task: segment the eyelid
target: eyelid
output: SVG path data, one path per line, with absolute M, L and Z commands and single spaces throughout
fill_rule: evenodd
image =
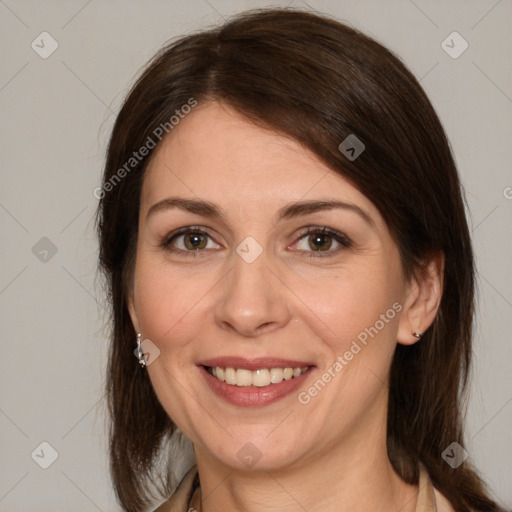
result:
M 168 234 L 163 237 L 163 243 L 167 243 L 175 237 L 185 233 L 194 231 L 203 232 L 210 235 L 209 229 L 203 226 L 195 225 L 190 225 L 188 226 L 184 226 L 175 230 Z

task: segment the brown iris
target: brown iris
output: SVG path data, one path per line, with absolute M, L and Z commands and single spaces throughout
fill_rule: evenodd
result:
M 308 239 L 308 243 L 310 248 L 315 251 L 324 251 L 330 249 L 332 242 L 332 237 L 328 234 L 319 232 L 309 235 Z
M 198 232 L 190 232 L 184 235 L 184 244 L 186 248 L 190 250 L 203 249 L 206 247 L 207 241 L 207 237 L 205 234 Z

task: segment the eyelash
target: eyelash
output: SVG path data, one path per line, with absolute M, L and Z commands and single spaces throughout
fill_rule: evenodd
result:
M 342 233 L 327 227 L 314 226 L 310 226 L 298 236 L 297 242 L 308 236 L 314 234 L 328 235 L 341 245 L 341 247 L 333 250 L 321 251 L 298 251 L 302 256 L 310 258 L 317 257 L 328 257 L 338 252 L 343 248 L 351 248 L 352 242 L 347 236 Z M 177 249 L 172 247 L 171 243 L 180 236 L 189 233 L 197 233 L 201 235 L 205 235 L 213 240 L 207 229 L 199 226 L 189 226 L 181 228 L 166 236 L 160 245 L 161 248 L 171 253 L 177 253 L 186 257 L 197 257 L 198 253 L 206 249 L 187 250 Z

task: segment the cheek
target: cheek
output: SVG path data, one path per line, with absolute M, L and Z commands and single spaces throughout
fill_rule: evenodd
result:
M 388 264 L 376 264 L 349 274 L 340 275 L 308 287 L 309 293 L 307 304 L 315 314 L 309 314 L 308 321 L 322 340 L 322 364 L 316 380 L 299 396 L 300 404 L 311 404 L 325 428 L 337 431 L 344 422 L 348 425 L 356 422 L 369 411 L 373 411 L 375 405 L 382 397 L 396 345 L 396 336 L 401 309 L 401 281 Z M 318 383 L 318 379 L 328 384 Z M 299 293 L 305 293 L 305 288 Z
M 172 272 L 161 263 L 156 262 L 149 256 L 142 255 L 137 263 L 135 278 L 135 300 L 138 315 L 144 336 L 151 339 L 161 348 L 169 349 L 170 345 L 167 341 L 173 339 L 172 347 L 179 347 L 184 344 L 191 330 L 195 329 L 198 324 L 197 318 L 201 313 L 205 296 L 215 283 L 205 275 L 192 277 L 184 275 L 179 270 Z
M 302 282 L 296 289 L 298 296 L 305 298 L 304 314 L 309 310 L 309 323 L 316 326 L 315 331 L 334 353 L 339 354 L 349 350 L 352 341 L 359 339 L 362 343 L 377 336 L 389 338 L 393 343 L 397 327 L 398 314 L 400 309 L 401 287 L 397 272 L 388 263 L 361 266 L 356 270 L 335 273 L 325 277 L 317 277 L 313 282 Z

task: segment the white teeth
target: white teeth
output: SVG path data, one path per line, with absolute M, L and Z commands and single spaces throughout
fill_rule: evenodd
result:
M 239 386 L 249 386 L 251 385 L 253 380 L 252 373 L 250 370 L 243 369 L 240 369 L 236 370 L 236 385 Z
M 258 387 L 262 387 L 270 385 L 271 382 L 270 377 L 270 371 L 267 369 L 261 369 L 254 372 L 250 372 L 252 373 L 252 383 L 253 385 Z M 237 372 L 239 371 L 238 369 Z
M 243 387 L 255 386 L 258 387 L 265 387 L 271 384 L 277 384 L 283 381 L 298 377 L 309 369 L 309 367 L 296 367 L 261 369 L 254 371 L 243 369 L 212 367 L 210 370 L 212 375 L 219 380 L 231 385 Z
M 283 378 L 283 369 L 281 368 L 272 368 L 270 371 L 270 379 L 271 383 L 276 384 L 282 382 Z
M 226 368 L 224 376 L 225 377 L 225 381 L 227 384 L 236 385 L 236 370 L 232 368 Z
M 283 376 L 285 380 L 290 380 L 293 376 L 293 368 L 288 368 L 290 367 L 286 368 L 285 368 L 283 372 Z

